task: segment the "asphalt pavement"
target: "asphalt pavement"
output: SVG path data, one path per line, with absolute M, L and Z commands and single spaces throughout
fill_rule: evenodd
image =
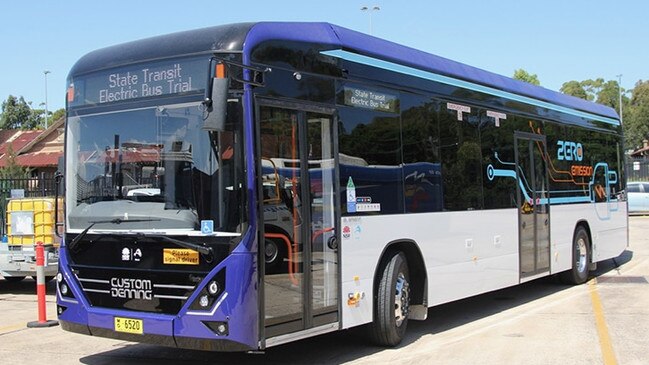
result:
M 252 364 L 256 363 L 279 364 L 325 364 L 340 363 L 363 364 L 387 363 L 398 364 L 607 364 L 649 364 L 649 215 L 630 218 L 630 247 L 617 258 L 600 263 L 587 284 L 576 286 L 563 285 L 553 278 L 545 278 L 514 287 L 431 308 L 427 321 L 410 321 L 406 338 L 399 347 L 387 349 L 371 345 L 363 337 L 363 328 L 337 332 L 271 348 L 262 354 L 215 353 L 169 348 L 87 336 L 64 332 L 60 327 L 42 328 L 27 328 L 26 323 L 38 319 L 34 280 L 27 279 L 19 283 L 10 283 L 0 278 L 0 357 L 2 364 L 85 364 L 92 365 L 115 364 Z M 48 318 L 55 318 L 54 282 L 48 284 L 47 306 Z

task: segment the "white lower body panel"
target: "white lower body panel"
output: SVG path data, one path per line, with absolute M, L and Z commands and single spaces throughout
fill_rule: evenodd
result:
M 373 295 L 373 284 L 380 258 L 386 246 L 393 241 L 409 240 L 415 242 L 420 250 L 426 265 L 428 289 L 428 305 L 432 306 L 515 285 L 520 283 L 518 209 L 505 209 L 458 212 L 447 212 L 398 215 L 342 217 L 342 241 L 340 247 L 342 255 L 341 272 L 343 304 L 342 327 L 347 328 L 372 321 Z M 575 227 L 580 220 L 589 223 L 593 240 L 593 259 L 599 261 L 618 256 L 627 246 L 627 215 L 625 203 L 589 203 L 574 205 L 556 205 L 551 207 L 550 274 L 570 269 L 572 257 L 572 240 Z

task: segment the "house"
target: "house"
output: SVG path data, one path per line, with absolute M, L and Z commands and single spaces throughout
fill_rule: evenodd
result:
M 17 165 L 28 168 L 32 176 L 51 178 L 57 170 L 59 158 L 63 157 L 64 145 L 64 136 L 63 127 L 65 118 L 60 118 L 48 128 L 44 130 L 0 130 L 0 168 L 6 167 L 10 157 L 10 145 L 15 157 L 15 161 Z
M 629 153 L 629 157 L 630 156 L 635 159 L 646 158 L 649 156 L 649 140 L 644 139 L 646 140 L 641 141 L 643 142 L 643 147 L 640 148 Z

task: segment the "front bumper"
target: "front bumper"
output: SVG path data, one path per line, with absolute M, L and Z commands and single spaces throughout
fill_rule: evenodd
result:
M 258 349 L 258 294 L 256 288 L 256 263 L 255 254 L 234 252 L 211 271 L 204 281 L 199 284 L 185 306 L 175 315 L 153 313 L 122 309 L 102 308 L 89 305 L 81 286 L 70 269 L 65 248 L 61 248 L 60 271 L 69 288 L 69 294 L 63 297 L 57 284 L 57 308 L 58 318 L 64 330 L 89 335 L 182 348 L 216 351 L 245 351 Z M 223 269 L 227 270 L 225 290 L 217 299 L 211 307 L 204 311 L 190 310 L 189 306 L 198 296 L 210 278 Z M 133 334 L 114 331 L 115 316 L 142 320 L 143 334 Z M 218 333 L 215 329 L 214 323 L 224 323 L 227 327 L 226 333 Z

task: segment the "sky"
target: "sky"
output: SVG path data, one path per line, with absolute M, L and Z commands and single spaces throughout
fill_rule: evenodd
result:
M 173 32 L 229 23 L 256 21 L 323 21 L 366 33 L 379 37 L 499 74 L 511 77 L 516 69 L 522 68 L 538 77 L 543 87 L 558 91 L 565 81 L 601 78 L 612 80 L 621 74 L 623 89 L 632 89 L 637 81 L 649 79 L 649 29 L 647 21 L 649 1 L 641 0 L 431 0 L 427 1 L 391 0 L 336 0 L 320 1 L 270 0 L 208 1 L 198 0 L 152 1 L 32 0 L 6 2 L 0 14 L 0 33 L 3 46 L 0 52 L 0 98 L 3 102 L 9 95 L 22 96 L 36 108 L 43 108 L 46 96 L 46 81 L 48 107 L 50 111 L 65 107 L 66 78 L 70 69 L 81 56 L 93 50 L 125 42 Z M 359 10 L 364 6 L 381 8 L 371 12 Z

